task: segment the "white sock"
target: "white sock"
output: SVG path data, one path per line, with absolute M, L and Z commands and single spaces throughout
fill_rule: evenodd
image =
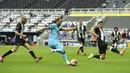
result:
M 71 63 L 68 61 L 65 62 L 69 65 Z

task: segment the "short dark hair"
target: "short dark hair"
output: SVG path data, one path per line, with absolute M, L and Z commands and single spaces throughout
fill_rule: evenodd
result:
M 118 31 L 118 27 L 114 27 L 114 31 L 116 28 Z
M 102 23 L 103 25 L 103 22 L 101 21 L 99 22 L 98 23 L 98 24 Z

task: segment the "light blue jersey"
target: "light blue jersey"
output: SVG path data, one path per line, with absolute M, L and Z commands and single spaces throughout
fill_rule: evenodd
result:
M 61 28 L 56 24 L 54 23 L 49 26 L 50 30 L 49 41 L 51 39 L 58 40 L 59 31 Z
M 49 38 L 48 43 L 49 46 L 55 48 L 55 49 L 59 49 L 63 48 L 62 44 L 60 44 L 59 39 L 58 41 L 59 31 L 62 29 L 55 23 L 54 23 L 49 26 L 50 30 Z

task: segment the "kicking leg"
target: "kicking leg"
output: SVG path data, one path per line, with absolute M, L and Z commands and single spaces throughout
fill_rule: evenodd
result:
M 55 52 L 59 52 L 58 53 L 62 54 L 62 56 L 65 61 L 69 66 L 70 64 L 70 63 L 66 55 L 65 51 L 61 48 L 62 49 L 51 49 Z
M 112 48 L 114 47 L 108 46 L 107 45 L 107 49 L 109 49 L 113 52 L 121 55 L 122 57 L 126 49 L 124 49 L 120 51 L 117 51 L 119 50 Z
M 63 49 L 63 45 L 59 43 L 59 44 L 56 45 L 56 49 L 53 49 L 53 51 L 60 53 L 65 61 L 67 65 L 70 65 L 70 63 L 68 59 L 64 50 Z
M 30 55 L 34 58 L 37 63 L 39 61 L 43 58 L 41 57 L 36 57 L 36 56 L 33 51 L 29 44 L 27 43 L 25 43 L 24 47 L 29 50 Z
M 109 49 L 113 52 L 119 54 L 121 53 L 116 49 L 114 47 L 108 46 L 107 46 L 107 49 Z
M 19 46 L 14 46 L 13 49 L 12 49 L 8 51 L 4 54 L 1 56 L 0 57 L 0 61 L 3 62 L 4 58 L 9 55 L 17 51 Z

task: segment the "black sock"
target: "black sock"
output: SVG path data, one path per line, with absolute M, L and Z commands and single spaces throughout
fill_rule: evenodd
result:
M 83 47 L 80 47 L 79 49 L 83 54 Z
M 84 53 L 84 50 L 82 46 L 81 48 L 81 52 Z
M 12 52 L 13 54 L 12 50 L 10 50 L 3 55 L 2 56 L 2 57 L 6 57 L 6 56 L 11 54 Z
M 95 58 L 100 59 L 100 55 L 94 55 L 93 58 Z
M 120 52 L 116 49 L 115 50 L 114 48 L 110 50 L 115 53 L 120 54 Z
M 33 51 L 29 51 L 29 52 L 34 59 L 36 58 L 36 57 Z

